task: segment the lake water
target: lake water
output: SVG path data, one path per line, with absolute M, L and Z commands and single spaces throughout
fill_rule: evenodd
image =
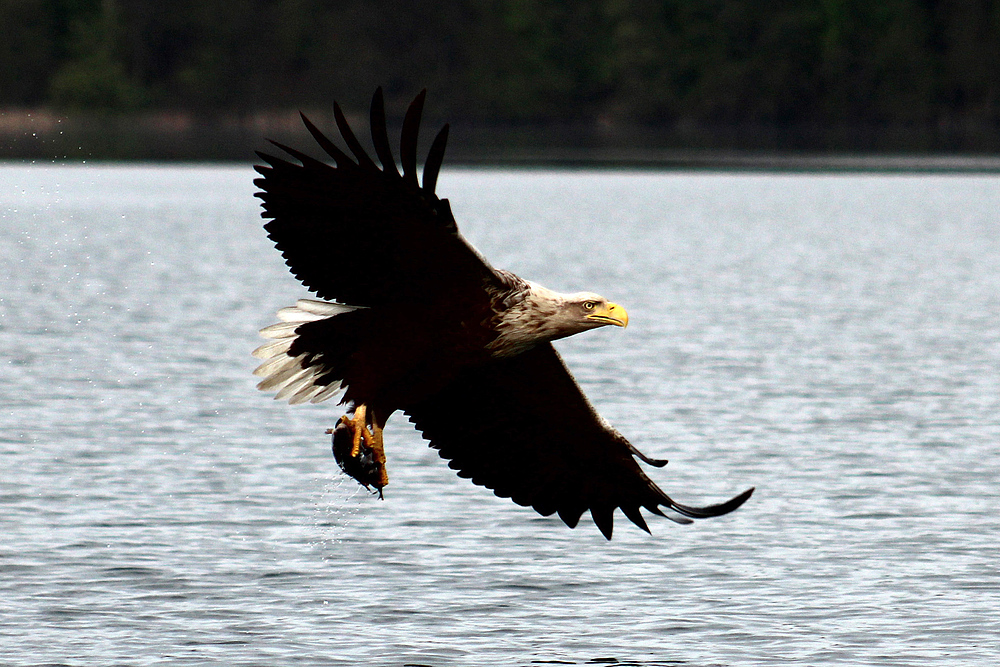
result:
M 642 172 L 445 170 L 439 183 L 466 236 L 495 263 L 558 290 L 595 290 L 629 308 L 631 326 L 577 336 L 558 347 L 597 408 L 642 450 L 671 464 L 650 474 L 674 498 L 689 505 L 719 501 L 754 484 L 758 491 L 739 512 L 686 527 L 651 519 L 652 537 L 618 518 L 614 541 L 607 543 L 586 516 L 574 531 L 457 478 L 399 415 L 386 432 L 391 481 L 381 502 L 338 473 L 324 432 L 341 413 L 336 405 L 288 407 L 255 390 L 251 352 L 276 310 L 305 295 L 263 233 L 249 167 L 6 166 L 0 168 L 0 663 L 15 665 L 463 665 L 598 664 L 715 666 L 808 664 L 985 665 L 1000 660 L 1000 178 L 970 176 L 699 174 Z

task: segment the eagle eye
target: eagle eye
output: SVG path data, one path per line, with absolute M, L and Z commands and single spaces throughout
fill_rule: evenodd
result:
M 598 302 L 592 301 L 586 301 L 583 305 L 586 310 L 592 310 L 596 307 L 597 303 Z

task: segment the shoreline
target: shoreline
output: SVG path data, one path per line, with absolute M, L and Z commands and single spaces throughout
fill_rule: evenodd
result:
M 633 126 L 623 127 L 558 124 L 511 126 L 490 126 L 452 122 L 446 161 L 453 166 L 674 169 L 734 171 L 1000 173 L 1000 145 L 997 135 L 982 128 L 951 143 L 982 146 L 979 150 L 949 148 L 946 139 L 896 128 L 791 128 L 757 127 L 690 128 Z M 319 149 L 303 127 L 298 112 L 290 110 L 207 116 L 200 116 L 184 111 L 157 111 L 124 115 L 62 114 L 45 109 L 0 109 L 0 162 L 144 162 L 253 163 L 255 150 L 274 151 L 266 137 L 320 156 Z M 321 128 L 335 127 L 330 110 L 307 110 L 307 115 Z M 425 124 L 421 145 L 425 151 L 441 121 L 431 118 Z M 365 116 L 348 113 L 349 122 L 361 129 L 367 125 Z M 977 133 L 984 135 L 981 142 L 971 141 Z

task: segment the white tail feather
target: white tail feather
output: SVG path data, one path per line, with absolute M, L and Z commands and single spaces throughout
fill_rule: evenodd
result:
M 259 331 L 260 335 L 266 338 L 273 338 L 275 339 L 296 337 L 295 331 L 303 322 L 281 322 L 265 327 Z
M 284 355 L 290 348 L 295 338 L 284 338 L 263 345 L 254 350 L 251 354 L 257 358 L 267 360 L 278 355 Z
M 266 361 L 258 366 L 252 373 L 256 376 L 268 379 L 275 378 L 287 369 L 294 368 L 301 368 L 299 362 L 302 356 L 293 358 L 284 353 L 270 358 Z
M 308 299 L 301 299 L 297 301 L 296 306 L 300 310 L 325 317 L 330 317 L 358 309 L 358 307 L 348 305 Z
M 257 385 L 258 389 L 265 391 L 276 391 L 275 400 L 288 399 L 291 405 L 308 402 L 318 403 L 338 394 L 343 388 L 339 380 L 326 384 L 317 384 L 315 380 L 326 375 L 328 369 L 323 363 L 321 354 L 310 355 L 305 353 L 293 357 L 288 354 L 298 336 L 296 330 L 304 324 L 321 320 L 355 310 L 358 307 L 309 299 L 299 299 L 295 306 L 283 308 L 277 312 L 281 321 L 259 330 L 262 336 L 273 340 L 254 350 L 252 354 L 263 361 L 254 371 L 254 375 L 263 378 Z M 309 366 L 303 366 L 306 357 L 310 357 Z
M 314 369 L 310 368 L 305 368 L 288 378 L 280 387 L 274 398 L 276 400 L 283 400 L 295 394 L 302 388 L 311 384 L 312 377 L 315 373 Z
M 321 392 L 326 388 L 321 385 L 310 384 L 308 384 L 293 395 L 289 400 L 289 404 L 296 405 L 308 402 L 313 397 Z
M 318 394 L 309 399 L 311 403 L 319 403 L 340 392 L 341 388 L 341 382 L 336 381 L 328 385 Z
M 303 323 L 325 319 L 323 315 L 301 309 L 297 306 L 289 306 L 281 309 L 277 311 L 277 316 L 282 322 L 293 323 Z
M 258 385 L 259 389 L 264 390 L 279 389 L 292 380 L 293 377 L 305 370 L 301 364 L 302 356 L 293 358 L 286 356 L 277 358 L 279 363 L 277 368 L 270 371 Z

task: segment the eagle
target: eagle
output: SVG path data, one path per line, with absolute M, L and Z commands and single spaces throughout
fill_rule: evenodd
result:
M 626 309 L 593 292 L 560 293 L 493 266 L 460 234 L 448 201 L 434 193 L 450 128 L 446 123 L 432 142 L 418 180 L 417 142 L 426 89 L 412 101 L 403 119 L 399 149 L 401 173 L 388 139 L 382 88 L 378 88 L 370 106 L 371 139 L 378 165 L 362 146 L 336 102 L 333 116 L 347 150 L 342 150 L 301 113 L 302 122 L 333 164 L 272 141 L 287 157 L 256 153 L 265 164 L 255 166 L 265 230 L 297 279 L 316 296 L 278 311 L 279 322 L 260 330 L 268 342 L 256 349 L 258 388 L 296 405 L 339 397 L 346 413 L 331 432 L 335 458 L 346 473 L 381 495 L 388 481 L 382 429 L 392 414 L 401 410 L 458 475 L 545 516 L 555 514 L 572 529 L 587 510 L 603 535 L 611 540 L 615 510 L 649 533 L 641 508 L 679 523 L 727 514 L 744 504 L 754 488 L 716 505 L 695 508 L 673 501 L 644 472 L 638 462 L 661 468 L 667 462 L 644 455 L 594 410 L 551 342 L 599 327 L 628 325 Z

